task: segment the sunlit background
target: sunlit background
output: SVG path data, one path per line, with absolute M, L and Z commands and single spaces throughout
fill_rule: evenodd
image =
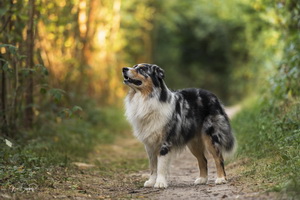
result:
M 43 64 L 50 72 L 51 87 L 58 87 L 77 96 L 86 95 L 96 99 L 100 103 L 118 103 L 124 96 L 127 89 L 123 87 L 119 69 L 125 66 L 131 66 L 137 63 L 155 63 L 166 70 L 166 82 L 170 88 L 199 87 L 211 90 L 221 97 L 226 104 L 234 104 L 256 89 L 254 82 L 271 77 L 277 68 L 287 39 L 285 35 L 291 13 L 284 8 L 286 1 L 240 0 L 192 0 L 183 1 L 179 0 L 146 0 L 142 1 L 134 0 L 123 1 L 119 0 L 63 0 L 55 1 L 39 0 L 36 4 L 36 17 L 34 21 L 36 29 L 35 44 L 35 63 Z M 2 32 L 1 43 L 11 43 L 20 48 L 24 48 L 23 40 L 26 36 L 27 7 L 22 5 L 28 1 L 12 1 L 20 9 L 11 16 L 12 26 L 10 31 L 7 26 Z M 9 11 L 9 3 L 2 3 L 1 12 Z M 4 47 L 0 49 L 4 54 Z

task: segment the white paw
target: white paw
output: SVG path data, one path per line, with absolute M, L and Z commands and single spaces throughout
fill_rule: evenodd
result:
M 155 183 L 155 179 L 153 180 L 154 179 L 150 179 L 148 180 L 144 183 L 144 187 L 153 187 Z
M 165 178 L 158 178 L 156 181 L 155 185 L 153 186 L 156 188 L 167 188 L 168 186 L 167 182 Z
M 215 182 L 215 184 L 223 184 L 227 183 L 227 181 L 225 177 L 220 177 L 222 178 L 217 178 Z
M 207 183 L 208 179 L 206 176 L 206 178 L 204 177 L 199 177 L 201 178 L 197 178 L 194 183 L 196 185 L 205 185 Z

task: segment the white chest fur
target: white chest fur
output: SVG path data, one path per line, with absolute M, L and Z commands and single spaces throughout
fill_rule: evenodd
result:
M 143 96 L 141 93 L 136 93 L 131 99 L 128 95 L 125 100 L 126 113 L 125 114 L 128 120 L 131 124 L 133 126 L 134 134 L 139 140 L 145 143 L 150 143 L 157 142 L 162 136 L 164 128 L 169 121 L 171 117 L 174 110 L 174 104 L 170 103 L 163 103 L 158 100 L 158 98 L 154 97 L 151 98 Z

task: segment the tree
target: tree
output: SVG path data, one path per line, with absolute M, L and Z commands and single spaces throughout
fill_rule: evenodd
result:
M 28 20 L 27 35 L 26 43 L 27 53 L 26 65 L 27 67 L 32 69 L 34 64 L 33 60 L 34 52 L 34 27 L 35 7 L 35 0 L 29 0 L 28 4 L 29 6 L 28 14 L 29 18 Z M 33 102 L 34 104 L 33 95 L 33 79 L 32 72 L 30 72 L 29 75 L 25 96 L 26 101 L 25 116 L 25 127 L 28 128 L 32 128 L 34 114 L 33 111 Z

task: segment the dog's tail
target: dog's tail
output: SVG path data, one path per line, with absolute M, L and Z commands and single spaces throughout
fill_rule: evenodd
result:
M 233 133 L 233 138 L 234 142 L 232 148 L 228 151 L 224 150 L 226 151 L 223 150 L 221 151 L 224 158 L 226 160 L 233 158 L 233 156 L 234 156 L 237 149 L 238 145 L 234 136 L 234 135 Z
M 214 115 L 210 115 L 204 120 L 203 127 L 203 132 L 209 136 L 210 136 L 213 144 L 215 148 L 217 148 L 219 152 L 221 152 L 224 157 L 228 158 L 233 155 L 235 151 L 237 146 L 236 144 L 236 140 L 232 131 L 229 121 L 229 119 L 223 108 L 221 106 L 220 111 L 220 112 Z

